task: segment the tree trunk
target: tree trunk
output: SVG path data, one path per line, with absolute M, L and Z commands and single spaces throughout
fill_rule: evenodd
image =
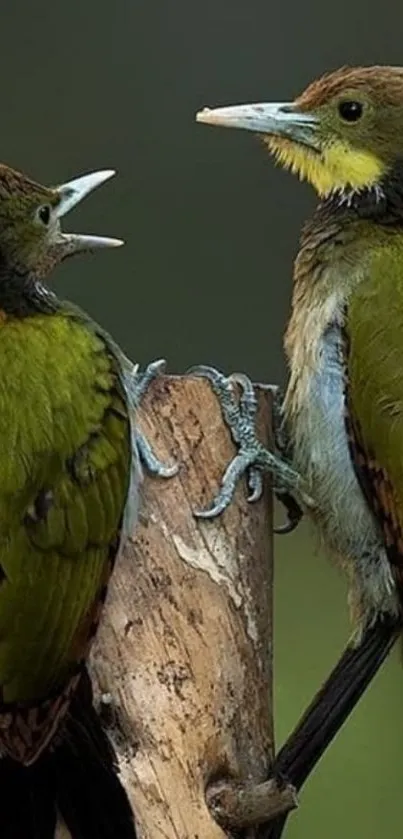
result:
M 293 790 L 278 791 L 269 784 L 255 788 L 267 779 L 273 748 L 272 695 L 272 546 L 271 497 L 267 486 L 262 501 L 248 505 L 245 485 L 239 486 L 233 503 L 222 516 L 209 522 L 193 518 L 193 511 L 210 503 L 219 486 L 221 477 L 235 450 L 216 399 L 206 380 L 164 376 L 153 381 L 140 412 L 140 424 L 161 459 L 179 463 L 179 475 L 168 480 L 144 477 L 140 521 L 114 573 L 101 626 L 92 657 L 92 673 L 102 713 L 119 756 L 121 776 L 132 803 L 140 839 L 225 839 L 232 827 L 249 825 L 296 805 Z M 258 387 L 260 437 L 265 444 L 270 442 L 270 392 Z M 244 836 L 255 836 L 253 828 Z

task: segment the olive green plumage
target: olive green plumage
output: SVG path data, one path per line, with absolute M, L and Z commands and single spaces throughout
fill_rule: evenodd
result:
M 403 252 L 403 235 L 397 232 L 392 235 L 389 249 L 385 247 L 373 253 L 370 270 L 366 282 L 359 285 L 351 296 L 348 304 L 346 318 L 346 334 L 348 345 L 346 356 L 346 392 L 348 408 L 347 420 L 352 431 L 350 443 L 361 481 L 374 514 L 382 531 L 395 579 L 402 596 L 403 590 L 403 463 L 400 453 L 403 447 Z
M 31 182 L 23 176 L 0 165 L 0 755 L 0 784 L 9 797 L 21 795 L 21 813 L 8 809 L 6 818 L 0 814 L 0 833 L 8 839 L 51 839 L 58 808 L 78 839 L 133 839 L 135 833 L 130 805 L 116 775 L 115 759 L 92 706 L 91 690 L 86 688 L 85 664 L 100 617 L 110 575 L 124 535 L 128 512 L 135 497 L 137 473 L 132 422 L 135 405 L 129 391 L 127 362 L 109 336 L 73 305 L 61 302 L 40 281 L 64 256 L 101 245 L 117 245 L 119 241 L 61 233 L 60 219 L 69 208 L 112 173 L 95 173 L 51 190 Z
M 387 470 L 402 501 L 402 524 L 403 520 L 403 460 L 395 455 L 403 445 L 403 235 L 395 234 L 391 250 L 384 248 L 371 258 L 371 269 L 364 283 L 359 284 L 350 298 L 347 309 L 346 330 L 350 347 L 348 365 L 350 405 L 355 417 L 361 428 L 367 446 Z
M 3 383 L 0 400 L 0 438 L 3 442 L 0 459 L 0 561 L 0 682 L 3 702 L 26 701 L 44 697 L 64 680 L 85 651 L 92 609 L 106 580 L 110 561 L 116 551 L 130 473 L 130 433 L 127 406 L 117 361 L 102 339 L 83 322 L 63 309 L 53 315 L 34 315 L 23 320 L 8 318 L 0 328 L 0 378 Z

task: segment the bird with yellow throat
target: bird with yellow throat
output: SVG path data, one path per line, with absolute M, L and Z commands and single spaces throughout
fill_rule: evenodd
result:
M 401 629 L 403 608 L 403 67 L 378 66 L 341 69 L 318 79 L 291 103 L 260 103 L 202 110 L 196 117 L 200 123 L 256 131 L 279 164 L 311 183 L 320 198 L 312 218 L 304 226 L 295 263 L 291 312 L 284 338 L 289 374 L 286 391 L 280 405 L 281 436 L 287 438 L 287 451 L 267 452 L 255 437 L 253 424 L 254 406 L 246 383 L 241 406 L 231 404 L 230 381 L 216 371 L 201 367 L 198 372 L 209 377 L 222 400 L 240 450 L 215 503 L 204 515 L 216 515 L 229 501 L 237 477 L 249 468 L 253 485 L 259 489 L 259 475 L 266 469 L 272 473 L 274 486 L 296 498 L 300 507 L 313 521 L 331 552 L 338 557 L 349 579 L 349 597 L 354 629 L 353 638 L 332 674 L 275 760 L 273 770 L 300 787 L 386 656 Z M 281 819 L 261 835 L 279 837 L 285 819 Z

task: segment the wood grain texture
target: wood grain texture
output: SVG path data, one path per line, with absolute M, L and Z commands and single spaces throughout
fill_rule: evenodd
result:
M 207 804 L 208 790 L 220 782 L 260 783 L 267 778 L 273 747 L 272 710 L 272 557 L 271 496 L 267 487 L 262 501 L 249 505 L 245 485 L 239 485 L 235 500 L 222 517 L 212 521 L 195 520 L 192 510 L 208 505 L 216 492 L 222 475 L 235 450 L 230 435 L 223 422 L 219 405 L 206 380 L 163 376 L 151 384 L 140 413 L 140 425 L 161 458 L 179 463 L 179 475 L 168 481 L 145 476 L 139 525 L 114 573 L 92 659 L 92 674 L 98 694 L 104 697 L 100 707 L 119 756 L 121 775 L 133 805 L 140 839 L 222 839 L 228 834 L 219 826 Z M 270 393 L 257 387 L 259 406 L 259 431 L 262 442 L 270 442 Z

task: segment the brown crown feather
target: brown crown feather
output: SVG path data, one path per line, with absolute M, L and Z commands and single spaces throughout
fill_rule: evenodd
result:
M 328 73 L 311 83 L 299 97 L 295 100 L 295 104 L 304 112 L 322 106 L 334 97 L 348 89 L 362 89 L 368 92 L 374 100 L 389 105 L 403 105 L 403 67 L 381 66 L 373 66 L 371 67 L 343 67 L 333 72 Z
M 40 198 L 41 195 L 47 201 L 57 194 L 52 190 L 34 181 L 23 174 L 5 165 L 0 163 L 0 198 L 8 198 L 17 195 L 26 195 L 35 194 Z

